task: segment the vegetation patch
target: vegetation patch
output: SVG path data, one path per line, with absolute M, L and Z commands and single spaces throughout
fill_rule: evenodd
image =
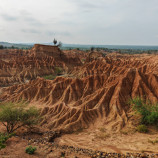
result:
M 137 127 L 137 131 L 141 133 L 147 133 L 148 131 L 148 129 L 146 125 L 138 125 Z
M 6 144 L 5 144 L 7 140 L 13 136 L 15 134 L 10 134 L 0 133 L 0 150 L 6 147 Z
M 63 71 L 64 70 L 60 67 L 55 67 L 54 69 L 54 73 L 56 74 L 52 74 L 43 76 L 44 79 L 49 80 L 54 80 L 56 77 L 61 75 Z
M 46 75 L 48 76 L 43 76 L 44 79 L 49 80 L 53 80 L 57 77 L 53 75 Z
M 134 105 L 133 106 L 133 110 L 134 110 L 141 115 L 141 124 L 148 125 L 153 125 L 158 127 L 158 103 L 152 104 L 149 100 L 145 101 L 144 99 L 138 97 L 130 100 L 130 104 Z M 142 127 L 144 128 L 143 126 L 139 126 L 142 128 Z
M 60 75 L 61 75 L 62 71 L 63 71 L 61 67 L 55 67 L 55 74 Z
M 33 155 L 36 150 L 36 147 L 28 146 L 27 148 L 26 146 L 25 152 L 28 154 Z
M 40 114 L 38 110 L 34 107 L 27 108 L 27 104 L 21 103 L 14 103 L 11 102 L 7 103 L 1 103 L 0 106 L 0 122 L 6 127 L 7 133 L 12 133 L 16 131 L 18 129 L 25 126 L 26 127 L 32 127 L 32 126 L 37 124 L 40 118 Z

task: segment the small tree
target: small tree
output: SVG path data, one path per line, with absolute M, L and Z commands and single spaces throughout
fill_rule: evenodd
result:
M 90 50 L 92 53 L 94 51 L 94 47 L 91 47 Z
M 35 107 L 26 108 L 26 104 L 22 103 L 14 104 L 16 103 L 6 103 L 4 104 L 2 105 L 1 103 L 0 108 L 0 120 L 4 126 L 5 126 L 8 133 L 12 133 L 18 129 L 24 126 L 25 126 L 29 127 L 34 125 L 38 123 L 40 117 L 39 112 Z
M 15 49 L 15 47 L 13 46 L 11 46 L 11 49 Z
M 57 40 L 54 38 L 53 42 L 55 46 L 57 44 Z
M 4 49 L 4 46 L 2 45 L 0 45 L 0 49 Z
M 61 40 L 57 46 L 61 48 L 62 47 L 62 43 Z

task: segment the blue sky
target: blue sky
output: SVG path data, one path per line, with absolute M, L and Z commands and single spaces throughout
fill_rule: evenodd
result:
M 122 45 L 158 45 L 158 0 L 0 0 L 0 41 L 28 43 L 33 42 L 43 43 L 52 42 L 53 39 L 56 38 L 64 43 L 75 44 L 89 44 Z

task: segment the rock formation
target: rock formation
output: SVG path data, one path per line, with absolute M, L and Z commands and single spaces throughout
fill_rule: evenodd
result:
M 67 72 L 73 68 L 75 66 L 73 65 L 78 66 L 82 65 L 82 64 L 79 58 L 75 57 L 70 57 L 68 56 L 64 53 L 56 46 L 49 46 L 36 44 L 32 49 L 32 50 L 27 51 L 19 50 L 3 50 L 3 52 L 0 52 L 0 81 L 0 87 L 8 86 L 11 85 L 15 84 L 24 83 L 30 80 L 37 78 L 38 76 L 53 75 L 55 74 L 55 70 L 56 66 L 61 68 L 63 72 Z
M 96 121 L 99 120 L 103 123 L 105 127 L 114 131 L 118 131 L 127 124 L 129 119 L 128 114 L 129 107 L 127 103 L 129 99 L 137 96 L 141 96 L 153 102 L 158 101 L 158 56 L 154 55 L 146 56 L 121 56 L 109 56 L 93 61 L 82 66 L 75 67 L 70 73 L 73 77 L 70 78 L 66 77 L 58 77 L 52 81 L 41 78 L 38 78 L 27 83 L 19 85 L 14 85 L 10 87 L 3 89 L 3 92 L 0 96 L 0 100 L 7 101 L 15 101 L 26 100 L 33 103 L 36 102 L 43 108 L 41 114 L 45 117 L 41 125 L 51 129 L 58 129 L 66 131 L 71 131 L 88 127 Z

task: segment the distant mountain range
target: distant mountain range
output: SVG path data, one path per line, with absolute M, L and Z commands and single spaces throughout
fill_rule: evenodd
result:
M 62 48 L 64 49 L 73 48 L 71 49 L 75 48 L 86 49 L 90 49 L 91 47 L 100 48 L 116 49 L 126 49 L 141 50 L 158 50 L 158 46 L 148 46 L 132 45 L 90 45 L 74 44 L 63 44 L 62 42 Z M 0 45 L 3 45 L 5 47 L 12 47 L 12 46 L 20 48 L 29 48 L 34 47 L 32 46 L 36 43 L 12 43 L 4 42 L 0 42 Z M 53 45 L 53 43 L 40 43 L 42 44 L 49 45 Z

